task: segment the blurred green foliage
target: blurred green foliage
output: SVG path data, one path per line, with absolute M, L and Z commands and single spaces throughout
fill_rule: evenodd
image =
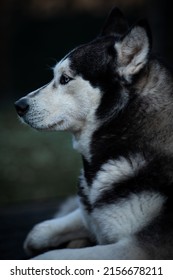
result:
M 63 197 L 76 192 L 77 181 L 81 164 L 80 157 L 78 153 L 72 149 L 71 139 L 71 135 L 64 132 L 37 132 L 25 125 L 22 125 L 18 119 L 15 111 L 12 107 L 10 110 L 1 110 L 0 115 L 0 204 L 30 200 L 58 197 Z

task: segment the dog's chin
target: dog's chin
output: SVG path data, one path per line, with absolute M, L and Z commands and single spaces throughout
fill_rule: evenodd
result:
M 33 128 L 39 131 L 60 131 L 63 130 L 61 131 L 65 130 L 65 129 L 61 127 L 61 126 L 57 124 L 52 124 L 54 125 L 40 126 L 32 126 Z
M 23 124 L 29 125 L 29 126 L 38 131 L 67 131 L 72 133 L 72 134 L 77 132 L 77 133 L 81 131 L 83 126 L 84 126 L 84 120 L 80 120 L 78 119 L 74 120 L 76 121 L 65 119 L 66 118 L 57 120 L 54 122 L 42 122 L 36 121 L 36 118 L 33 122 L 33 119 L 25 118 L 20 118 Z
M 48 124 L 44 124 L 37 122 L 33 122 L 25 119 L 21 119 L 21 122 L 27 125 L 28 125 L 34 129 L 40 131 L 63 131 L 68 129 L 66 122 L 63 120 L 61 120 L 55 123 Z

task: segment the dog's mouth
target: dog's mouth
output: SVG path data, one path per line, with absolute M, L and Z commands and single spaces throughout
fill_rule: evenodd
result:
M 62 118 L 62 120 L 60 120 L 51 124 L 45 125 L 42 124 L 38 122 L 35 122 L 27 120 L 23 120 L 23 122 L 27 124 L 33 128 L 39 131 L 52 131 L 57 130 L 63 128 L 65 122 Z
M 49 125 L 45 126 L 36 127 L 37 130 L 48 131 L 54 131 L 54 130 L 59 128 L 57 127 L 62 127 L 64 123 L 64 120 L 61 120 L 59 121 Z

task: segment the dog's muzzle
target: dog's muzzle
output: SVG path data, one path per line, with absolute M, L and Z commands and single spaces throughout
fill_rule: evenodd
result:
M 16 110 L 19 116 L 22 117 L 26 114 L 29 109 L 29 105 L 27 99 L 27 97 L 26 99 L 25 97 L 20 99 L 14 103 Z

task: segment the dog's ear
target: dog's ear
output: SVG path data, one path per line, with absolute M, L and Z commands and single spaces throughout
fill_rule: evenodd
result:
M 116 7 L 114 8 L 113 8 L 108 17 L 104 25 L 103 26 L 101 33 L 98 35 L 101 36 L 116 35 L 120 36 L 127 32 L 128 28 L 128 24 L 126 19 L 121 11 Z
M 132 81 L 131 80 L 131 77 L 139 72 L 144 66 L 147 63 L 149 54 L 151 49 L 151 32 L 148 24 L 146 20 L 141 20 L 131 28 L 126 35 L 125 35 L 121 38 L 115 43 L 115 47 L 117 54 L 117 70 L 120 76 L 121 77 L 128 82 Z

